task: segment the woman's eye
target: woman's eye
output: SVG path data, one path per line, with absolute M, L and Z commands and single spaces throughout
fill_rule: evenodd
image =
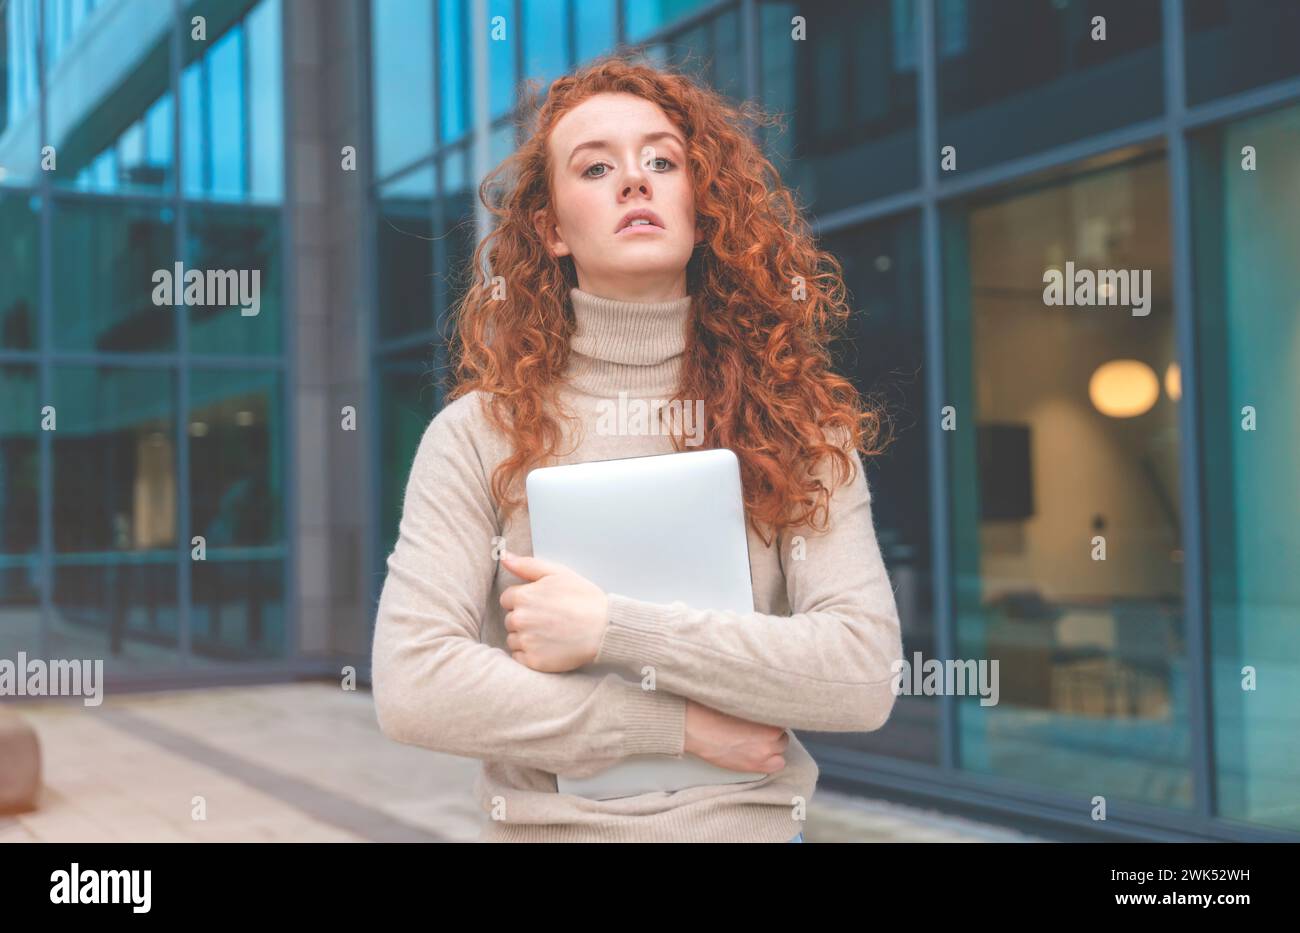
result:
M 675 163 L 671 160 L 665 157 L 657 157 L 648 163 L 652 170 L 663 172 L 675 167 Z M 595 163 L 582 172 L 584 178 L 600 178 L 609 172 L 601 172 L 598 174 L 593 174 L 593 170 L 599 168 L 607 169 L 611 167 L 605 163 Z M 663 163 L 663 168 L 658 167 L 658 163 Z

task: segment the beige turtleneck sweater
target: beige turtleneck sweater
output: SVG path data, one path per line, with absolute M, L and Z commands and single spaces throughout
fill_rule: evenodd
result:
M 769 546 L 748 529 L 755 612 L 742 614 L 647 602 L 609 593 L 609 624 L 595 663 L 616 663 L 627 675 L 537 672 L 515 661 L 506 649 L 502 589 L 523 581 L 498 564 L 499 544 L 517 554 L 533 554 L 527 512 L 519 508 L 505 522 L 488 489 L 494 468 L 509 452 L 506 439 L 489 424 L 477 391 L 451 402 L 432 419 L 418 448 L 407 484 L 398 539 L 390 556 L 374 632 L 371 681 L 379 726 L 393 740 L 484 762 L 474 789 L 486 818 L 480 841 L 790 841 L 801 829 L 820 771 L 803 745 L 792 735 L 783 770 L 758 780 L 602 801 L 557 793 L 556 773 L 584 776 L 632 754 L 683 755 L 686 698 L 742 718 L 798 730 L 863 732 L 883 726 L 894 704 L 891 663 L 903 655 L 896 605 L 874 532 L 869 489 L 858 456 L 853 481 L 833 491 L 828 532 L 788 529 Z M 668 453 L 674 448 L 665 434 L 618 435 L 594 430 L 602 399 L 669 399 L 681 373 L 690 298 L 656 303 L 614 301 L 573 289 L 570 297 L 577 324 L 560 401 L 581 418 L 580 441 L 565 463 Z M 642 690 L 638 673 L 646 663 L 656 670 L 657 690 Z M 833 487 L 828 465 L 818 473 Z

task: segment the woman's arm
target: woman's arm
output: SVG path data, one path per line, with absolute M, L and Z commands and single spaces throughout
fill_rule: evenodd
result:
M 744 719 L 797 729 L 824 731 L 873 731 L 886 723 L 894 703 L 892 663 L 902 657 L 900 624 L 894 596 L 874 532 L 870 494 L 859 454 L 852 452 L 856 473 L 849 484 L 833 489 L 829 506 L 829 529 L 821 535 L 806 529 L 782 532 L 778 544 L 792 616 L 695 609 L 681 602 L 654 604 L 615 593 L 608 594 L 608 623 L 595 660 L 639 672 L 645 664 L 654 667 L 658 687 Z M 829 464 L 823 461 L 820 475 L 830 488 Z
M 480 642 L 480 632 L 496 569 L 493 548 L 499 529 L 473 430 L 480 425 L 477 397 L 470 395 L 452 402 L 433 419 L 421 440 L 406 488 L 398 540 L 388 560 L 388 572 L 379 603 L 372 647 L 372 690 L 380 729 L 392 740 L 466 757 L 512 761 L 578 778 L 626 756 L 641 753 L 682 755 L 685 735 L 685 698 L 667 691 L 645 691 L 613 674 L 541 673 L 516 662 L 503 650 Z

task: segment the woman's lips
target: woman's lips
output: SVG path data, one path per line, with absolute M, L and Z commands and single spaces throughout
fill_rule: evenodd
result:
M 665 232 L 664 228 L 651 223 L 645 224 L 632 224 L 622 228 L 614 235 L 619 236 L 631 234 L 644 233 L 649 231 L 660 232 Z

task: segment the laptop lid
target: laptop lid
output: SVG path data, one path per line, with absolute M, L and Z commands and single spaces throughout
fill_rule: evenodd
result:
M 742 488 L 738 461 L 732 450 L 711 449 L 538 468 L 526 475 L 526 486 L 534 555 L 568 566 L 608 592 L 657 603 L 680 601 L 693 608 L 754 611 Z M 593 776 L 576 780 L 557 775 L 558 791 L 602 799 L 658 791 L 671 792 L 688 786 L 755 781 L 768 776 L 760 772 L 738 772 L 720 768 L 690 754 L 681 757 L 634 755 Z M 580 669 L 588 674 L 614 673 L 639 685 L 640 679 L 611 665 L 591 664 Z

